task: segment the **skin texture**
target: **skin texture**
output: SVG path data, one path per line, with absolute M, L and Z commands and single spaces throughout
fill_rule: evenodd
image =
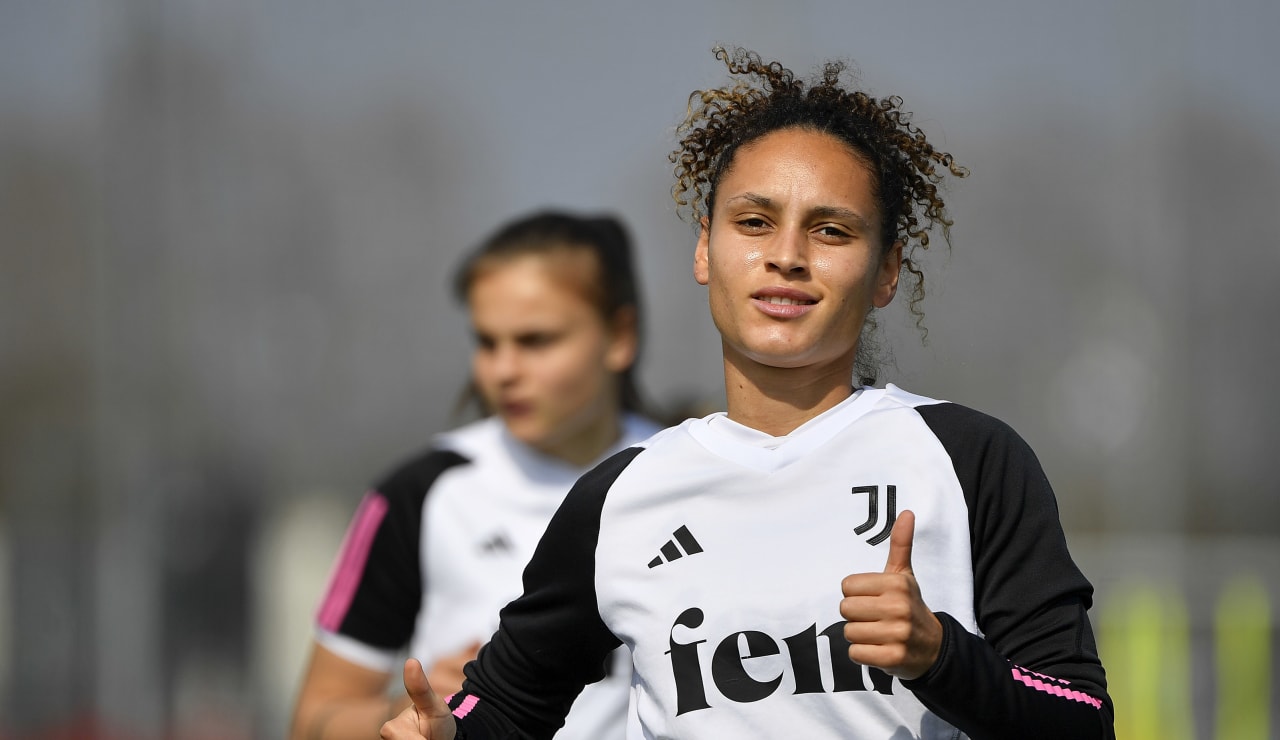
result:
M 938 659 L 943 631 L 936 617 L 923 601 L 911 564 L 915 517 L 913 512 L 905 509 L 896 520 L 890 539 L 890 550 L 883 573 L 865 573 L 848 575 L 842 582 L 843 599 L 840 604 L 840 613 L 848 621 L 844 630 L 845 638 L 850 642 L 849 655 L 853 661 L 879 668 L 902 679 L 913 679 L 922 676 Z
M 456 734 L 456 725 L 452 715 L 442 699 L 433 690 L 417 660 L 409 659 L 404 666 L 404 683 L 412 704 L 397 716 L 382 726 L 380 736 L 384 740 L 453 740 Z
M 722 338 L 729 417 L 778 437 L 848 397 L 859 335 L 870 309 L 887 306 L 897 291 L 902 245 L 883 246 L 879 239 L 879 218 L 868 170 L 846 145 L 830 136 L 801 128 L 778 130 L 741 148 L 719 185 L 710 222 L 704 222 L 695 252 L 694 277 L 708 288 L 709 309 Z M 773 305 L 767 300 L 779 296 L 798 300 L 802 305 Z
M 476 657 L 482 645 L 480 642 L 474 642 L 466 648 L 452 655 L 442 657 L 433 664 L 428 678 L 432 685 L 437 686 L 446 695 L 450 695 L 460 690 L 465 677 L 463 671 L 464 666 Z
M 348 661 L 314 642 L 296 707 L 290 735 L 291 740 L 367 736 L 373 728 L 409 704 L 409 700 L 393 701 L 386 696 L 386 688 L 389 676 L 386 672 L 371 670 Z
M 593 277 L 592 257 L 580 251 L 556 256 L 526 256 L 504 261 L 477 276 L 467 294 L 476 346 L 473 356 L 473 377 L 487 407 L 500 416 L 509 431 L 519 440 L 549 455 L 583 466 L 596 458 L 617 438 L 619 415 L 615 376 L 634 362 L 637 345 L 632 313 L 624 312 L 610 327 L 593 305 L 574 288 Z
M 634 362 L 638 345 L 634 309 L 624 308 L 608 321 L 582 288 L 599 280 L 594 256 L 584 250 L 565 249 L 492 261 L 476 275 L 466 297 L 476 340 L 472 358 L 473 380 L 485 403 L 517 439 L 546 454 L 580 467 L 596 459 L 619 438 L 620 414 L 616 376 Z M 312 657 L 303 678 L 290 735 L 293 740 L 364 738 L 402 709 L 414 710 L 409 696 L 389 699 L 385 691 L 393 675 L 354 664 L 313 643 Z M 461 689 L 462 667 L 478 653 L 478 644 L 433 663 L 429 672 L 430 683 L 446 696 Z

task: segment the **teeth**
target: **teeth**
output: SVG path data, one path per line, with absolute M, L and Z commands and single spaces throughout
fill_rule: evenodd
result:
M 809 303 L 808 301 L 797 300 L 785 297 L 771 296 L 765 299 L 768 303 L 780 305 L 803 305 Z

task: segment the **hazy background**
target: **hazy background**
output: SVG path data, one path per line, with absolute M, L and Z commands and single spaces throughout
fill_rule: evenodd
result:
M 639 246 L 648 335 L 640 379 L 657 405 L 721 404 L 718 340 L 690 271 L 693 231 L 674 216 L 668 155 L 689 92 L 727 79 L 709 48 L 739 42 L 806 75 L 826 58 L 851 58 L 872 94 L 899 94 L 929 136 L 973 172 L 949 192 L 955 247 L 929 260 L 928 346 L 893 309 L 884 319 L 898 362 L 880 380 L 984 409 L 1010 422 L 1034 445 L 1055 485 L 1074 553 L 1100 590 L 1095 615 L 1122 716 L 1178 706 L 1189 736 L 1209 737 L 1224 676 L 1214 624 L 1227 583 L 1261 596 L 1263 626 L 1248 645 L 1274 668 L 1274 611 L 1280 600 L 1280 498 L 1277 493 L 1280 240 L 1274 222 L 1280 203 L 1280 4 L 1267 0 L 850 3 L 846 0 L 670 2 L 341 2 L 278 0 L 0 0 L 0 737 L 275 738 L 283 733 L 309 635 L 310 617 L 346 520 L 368 481 L 445 427 L 467 366 L 468 330 L 446 286 L 458 256 L 502 220 L 542 205 L 617 212 L 628 221 Z M 1128 699 L 1125 680 L 1149 675 L 1182 688 L 1172 699 Z M 1137 633 L 1157 635 L 1158 649 L 1134 658 L 1127 651 Z

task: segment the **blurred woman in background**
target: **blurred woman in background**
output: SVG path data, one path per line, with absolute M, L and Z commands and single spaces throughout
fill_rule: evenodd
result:
M 598 461 L 649 436 L 658 428 L 640 415 L 640 398 L 632 375 L 640 347 L 640 306 L 628 235 L 618 219 L 545 212 L 519 219 L 500 228 L 465 260 L 454 280 L 455 296 L 467 305 L 475 339 L 468 400 L 478 401 L 487 417 L 437 437 L 428 449 L 392 471 L 364 496 L 348 529 L 318 613 L 314 643 L 295 709 L 291 736 L 297 740 L 373 737 L 382 723 L 409 704 L 407 696 L 388 694 L 389 679 L 398 676 L 406 652 L 427 667 L 432 684 L 448 694 L 461 688 L 462 669 L 497 627 L 499 609 L 521 593 L 521 573 L 549 520 L 573 482 Z M 630 676 L 630 657 L 616 654 L 609 656 L 605 678 L 581 693 L 559 738 L 594 740 L 623 737 Z

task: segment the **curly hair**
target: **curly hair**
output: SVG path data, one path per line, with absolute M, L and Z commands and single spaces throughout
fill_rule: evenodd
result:
M 691 93 L 684 121 L 677 128 L 679 147 L 669 155 L 676 179 L 671 193 L 684 218 L 698 225 L 711 220 L 716 188 L 740 148 L 772 132 L 792 127 L 824 132 L 844 142 L 868 166 L 881 218 L 881 245 L 886 251 L 899 241 L 903 244 L 902 270 L 914 281 L 908 305 L 924 340 L 928 340 L 920 306 L 925 294 L 923 273 L 915 257 L 917 250 L 929 248 L 931 230 L 937 226 L 949 245 L 951 220 L 939 191 L 945 174 L 964 178 L 968 173 L 950 154 L 936 150 L 903 109 L 900 97 L 876 98 L 858 89 L 847 89 L 841 84 L 848 65 L 838 60 L 825 63 L 820 77 L 807 85 L 778 62 L 763 62 L 758 54 L 744 49 L 716 47 L 714 53 L 737 79 L 731 86 Z M 868 328 L 874 331 L 874 320 L 868 316 Z M 870 347 L 866 336 L 860 345 Z

